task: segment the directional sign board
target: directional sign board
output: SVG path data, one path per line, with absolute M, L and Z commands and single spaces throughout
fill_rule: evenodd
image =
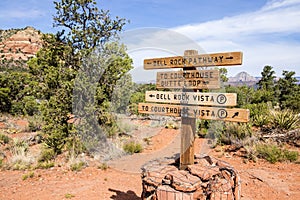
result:
M 182 117 L 182 128 L 180 160 L 180 169 L 186 169 L 188 165 L 194 164 L 194 141 L 196 122 L 196 118 L 210 120 L 217 120 L 237 122 L 249 122 L 249 109 L 225 108 L 225 106 L 236 106 L 237 95 L 232 93 L 196 93 L 191 89 L 216 89 L 220 88 L 220 76 L 219 71 L 213 70 L 197 70 L 197 67 L 201 67 L 242 65 L 242 52 L 233 52 L 206 54 L 198 54 L 198 50 L 184 50 L 184 56 L 180 56 L 160 58 L 144 59 L 144 69 L 155 69 L 182 68 L 183 71 L 157 72 L 157 88 L 182 88 L 185 90 L 177 92 L 151 91 L 146 91 L 146 101 L 151 102 L 163 103 L 165 104 L 145 103 L 139 103 L 138 108 L 138 113 L 164 115 L 169 116 Z M 219 106 L 217 107 L 208 107 L 210 106 Z
M 139 113 L 149 114 L 153 114 L 169 116 L 182 117 L 186 117 L 203 119 L 212 120 L 217 120 L 237 122 L 249 122 L 249 110 L 247 109 L 229 108 L 213 107 L 191 106 L 173 105 L 161 104 L 143 103 L 139 103 L 138 109 Z
M 176 88 L 197 89 L 216 89 L 220 88 L 220 75 L 219 70 L 187 70 L 185 71 L 157 72 L 156 87 L 159 88 Z
M 236 106 L 237 95 L 234 93 L 211 93 L 189 92 L 175 92 L 155 91 L 146 91 L 145 98 L 146 102 L 168 103 L 180 104 L 191 105 L 197 105 L 218 106 Z
M 154 69 L 175 68 L 195 67 L 212 66 L 220 66 L 237 65 L 241 65 L 242 63 L 242 52 L 227 52 L 225 53 L 221 53 L 203 54 L 187 56 L 181 56 L 169 57 L 159 58 L 145 59 L 144 62 L 144 69 Z

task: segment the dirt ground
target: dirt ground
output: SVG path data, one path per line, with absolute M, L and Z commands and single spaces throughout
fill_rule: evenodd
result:
M 119 200 L 136 200 L 140 199 L 142 190 L 141 175 L 139 171 L 135 170 L 120 170 L 120 168 L 111 166 L 106 170 L 99 169 L 95 166 L 90 166 L 78 172 L 71 171 L 64 167 L 55 167 L 45 170 L 34 170 L 32 177 L 25 180 L 21 179 L 25 173 L 29 175 L 30 171 L 0 170 L 0 200 L 16 200 L 20 199 L 29 200 L 45 200 L 49 199 L 53 200 L 70 199 L 95 199 L 104 200 L 108 199 Z M 259 160 L 255 163 L 246 161 L 234 152 L 225 154 L 223 150 L 218 149 L 216 150 L 210 150 L 209 155 L 230 163 L 240 173 L 242 184 L 242 200 L 258 199 L 265 200 L 284 200 L 282 199 L 296 200 L 300 199 L 300 164 L 290 163 L 281 163 L 271 164 L 263 160 Z M 135 165 L 134 159 L 141 161 L 146 160 L 151 155 L 159 155 L 163 156 L 162 152 L 172 149 L 173 145 L 177 145 L 175 141 L 180 135 L 179 130 L 160 128 L 152 128 L 157 132 L 151 139 L 151 143 L 146 148 L 144 152 L 137 155 L 128 156 L 122 160 L 122 165 L 127 164 L 131 166 Z M 200 150 L 204 139 L 196 139 L 195 144 L 196 152 Z M 118 166 L 118 160 L 113 162 Z

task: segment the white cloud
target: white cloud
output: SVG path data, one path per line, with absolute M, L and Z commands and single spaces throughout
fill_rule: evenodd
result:
M 299 0 L 271 0 L 260 10 L 272 10 L 277 8 L 281 8 L 289 6 L 291 6 L 299 4 Z
M 197 24 L 189 24 L 184 26 L 176 27 L 170 30 L 158 29 L 145 29 L 135 30 L 127 35 L 129 40 L 125 44 L 129 44 L 130 53 L 134 60 L 135 69 L 133 78 L 136 80 L 155 80 L 155 72 L 145 71 L 144 73 L 142 67 L 143 63 L 143 59 L 176 55 L 182 55 L 185 49 L 197 49 L 199 53 L 210 52 L 243 51 L 243 66 L 238 66 L 226 67 L 231 77 L 242 71 L 246 71 L 254 76 L 259 76 L 262 70 L 265 65 L 271 65 L 279 76 L 281 75 L 283 70 L 295 71 L 297 76 L 300 76 L 300 62 L 299 58 L 300 48 L 300 0 L 273 0 L 267 2 L 262 8 L 256 11 L 230 17 L 225 17 L 221 19 Z
M 193 24 L 177 27 L 176 26 L 173 30 L 177 31 L 194 39 L 221 38 L 228 38 L 262 34 L 269 33 L 281 33 L 296 32 L 300 33 L 300 0 L 288 0 L 284 1 L 271 1 L 273 2 L 268 4 L 258 11 L 244 14 L 232 17 L 226 17 L 222 19 L 199 24 Z
M 282 74 L 282 70 L 290 70 L 295 71 L 297 75 L 300 75 L 300 62 L 298 58 L 300 51 L 300 0 L 272 0 L 260 9 L 256 11 L 243 14 L 231 17 L 225 17 L 221 19 L 197 24 L 192 24 L 176 27 L 173 30 L 187 36 L 196 41 L 205 50 L 209 52 L 232 51 L 240 51 L 244 52 L 244 63 L 242 68 L 233 67 L 229 67 L 230 75 L 234 75 L 239 71 L 246 71 L 255 76 L 259 75 L 264 65 L 268 64 L 273 66 L 278 75 Z M 297 35 L 298 38 L 292 38 L 292 34 Z

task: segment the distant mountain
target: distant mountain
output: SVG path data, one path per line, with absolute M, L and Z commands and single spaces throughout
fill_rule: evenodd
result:
M 254 77 L 250 75 L 246 72 L 241 72 L 236 75 L 237 76 L 231 77 L 229 77 L 227 82 L 224 83 L 224 85 L 241 86 L 243 85 L 252 86 L 256 87 L 255 86 L 261 78 L 262 77 Z M 297 84 L 300 84 L 300 77 L 295 77 L 297 80 L 298 81 Z M 276 77 L 275 80 L 276 81 L 278 81 L 280 77 Z
M 249 82 L 256 81 L 258 80 L 254 77 L 250 75 L 246 72 L 241 72 L 239 73 L 235 76 L 234 77 L 230 77 L 228 78 L 228 82 Z
M 250 75 L 246 72 L 242 72 L 238 73 L 236 76 L 232 77 L 229 77 L 227 82 L 223 84 L 228 85 L 237 86 L 241 85 L 254 86 L 260 79 L 261 78 L 254 77 Z

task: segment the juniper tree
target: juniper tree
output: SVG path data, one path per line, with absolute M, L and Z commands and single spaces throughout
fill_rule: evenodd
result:
M 65 149 L 69 142 L 73 143 L 78 140 L 74 136 L 74 132 L 73 125 L 69 123 L 73 110 L 72 104 L 74 96 L 74 86 L 76 78 L 82 72 L 88 72 L 92 73 L 96 70 L 102 70 L 101 77 L 96 77 L 97 81 L 95 97 L 95 105 L 90 105 L 92 110 L 97 110 L 106 111 L 106 104 L 110 102 L 111 98 L 110 94 L 114 87 L 117 81 L 131 69 L 131 60 L 125 51 L 125 47 L 123 47 L 117 43 L 109 44 L 123 28 L 125 20 L 120 18 L 112 19 L 110 16 L 109 11 L 99 10 L 95 0 L 63 0 L 59 1 L 55 1 L 56 14 L 54 17 L 54 26 L 59 26 L 63 30 L 55 35 L 51 34 L 44 35 L 44 46 L 37 54 L 37 56 L 28 62 L 31 73 L 35 76 L 39 83 L 41 98 L 44 102 L 42 112 L 45 125 L 43 129 L 45 133 L 45 141 L 47 145 L 58 153 Z M 94 63 L 99 63 L 97 59 L 101 59 L 101 56 L 105 56 L 110 53 L 115 56 L 110 55 L 111 61 L 101 69 L 96 65 L 92 65 L 87 68 L 84 62 L 89 59 Z M 84 84 L 87 79 L 83 79 L 77 86 L 77 91 L 84 91 L 88 89 L 89 85 Z M 94 56 L 97 52 L 100 52 L 100 56 Z M 84 97 L 85 93 L 81 93 L 80 98 Z M 100 124 L 104 120 L 99 120 Z M 96 112 L 102 114 L 104 112 Z
M 109 10 L 98 9 L 97 4 L 95 0 L 63 0 L 59 1 L 54 1 L 56 11 L 56 15 L 54 17 L 54 26 L 62 27 L 66 34 L 67 38 L 74 48 L 81 50 L 91 50 L 100 45 L 101 45 L 117 35 L 123 28 L 125 24 L 126 20 L 122 18 L 117 17 L 114 19 L 111 18 Z

